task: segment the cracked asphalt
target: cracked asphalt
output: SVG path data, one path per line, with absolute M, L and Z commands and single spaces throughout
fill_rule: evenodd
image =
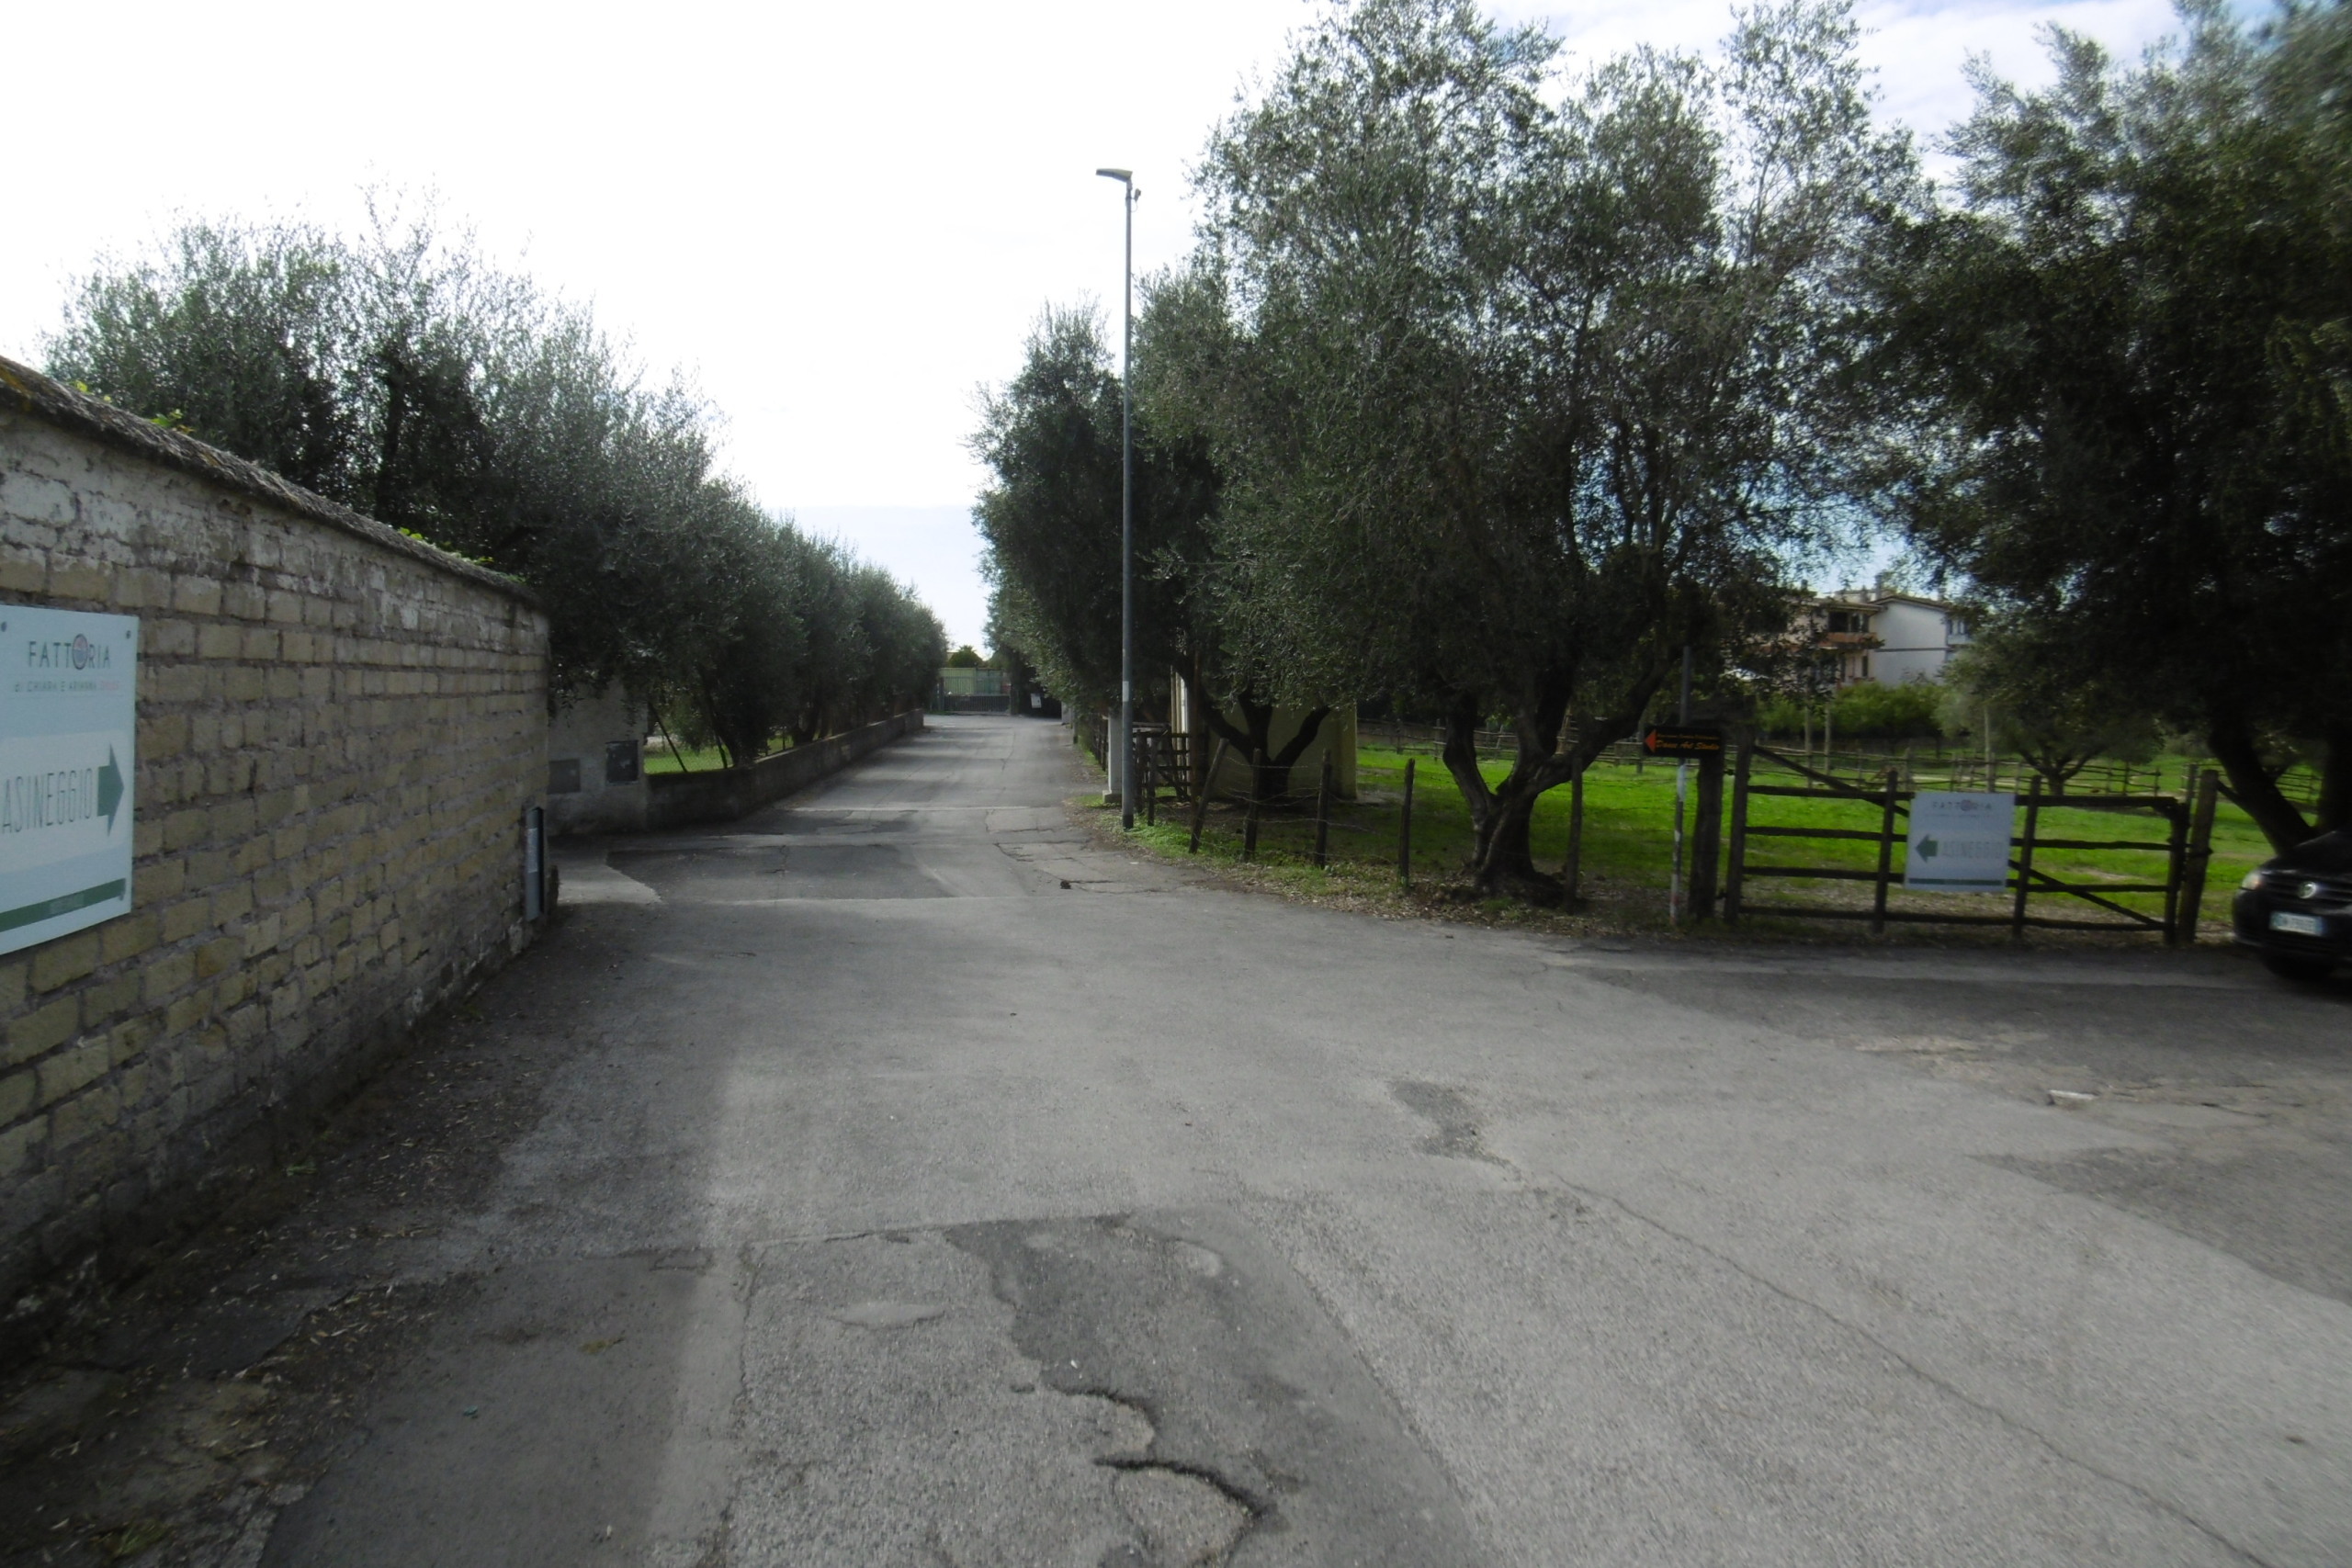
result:
M 733 828 L 571 846 L 560 929 L 478 998 L 482 1019 L 406 1069 L 471 1084 L 451 1060 L 528 1065 L 402 1135 L 471 1174 L 350 1194 L 343 1172 L 402 1170 L 390 1133 L 321 1156 L 320 1191 L 267 1223 L 234 1312 L 206 1295 L 145 1358 L 311 1411 L 309 1426 L 221 1471 L 218 1562 L 304 1564 L 1759 1563 L 2339 1564 L 2352 1561 L 2352 1283 L 2347 988 L 2287 989 L 2228 955 L 1803 950 L 1585 942 L 1335 912 L 1222 889 L 1093 843 L 1060 804 L 1084 786 L 1056 726 L 954 718 Z M 361 1347 L 367 1303 L 402 1303 L 405 1328 Z

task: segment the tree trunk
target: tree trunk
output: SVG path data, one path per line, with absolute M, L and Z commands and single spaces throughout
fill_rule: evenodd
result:
M 1532 811 L 1543 791 L 1523 786 L 1498 792 L 1487 821 L 1481 826 L 1476 861 L 1476 879 L 1480 891 L 1489 896 L 1512 895 L 1536 903 L 1555 904 L 1566 896 L 1559 878 L 1538 869 L 1532 862 L 1531 843 Z
M 1187 684 L 1191 699 L 1215 735 L 1227 742 L 1239 756 L 1264 759 L 1252 769 L 1252 791 L 1259 800 L 1271 803 L 1286 795 L 1293 769 L 1316 740 L 1332 708 L 1327 705 L 1309 710 L 1292 739 L 1277 751 L 1271 743 L 1271 730 L 1276 706 L 1248 693 L 1238 694 L 1235 701 L 1244 721 L 1238 727 L 1226 716 L 1220 705 L 1207 697 L 1203 684 L 1190 670 L 1179 671 Z
M 2352 829 L 2352 722 L 2332 727 L 2327 733 L 2322 762 L 2322 774 L 2315 828 L 2318 832 Z
M 375 478 L 375 517 L 398 527 L 407 519 L 399 495 L 401 450 L 406 408 L 405 377 L 398 358 L 388 348 L 381 353 L 386 394 L 378 468 Z
M 2278 787 L 2276 781 L 2264 766 L 2249 728 L 2235 716 L 2212 722 L 2207 739 L 2215 758 L 2229 778 L 2232 795 L 2266 836 L 2275 852 L 2282 853 L 2315 835 L 2312 827 Z
M 1498 784 L 1489 785 L 1477 763 L 1476 736 L 1482 713 L 1476 697 L 1463 697 L 1449 705 L 1443 759 L 1469 805 L 1474 834 L 1471 871 L 1476 890 L 1485 897 L 1512 897 L 1541 904 L 1557 903 L 1563 897 L 1561 882 L 1533 865 L 1531 844 L 1532 815 L 1542 793 L 1573 775 L 1555 747 L 1565 700 L 1539 700 L 1531 711 L 1512 712 L 1518 751 L 1511 773 Z
M 1512 896 L 1541 903 L 1557 903 L 1564 895 L 1560 880 L 1535 868 L 1531 851 L 1532 815 L 1540 797 L 1550 789 L 1573 779 L 1615 739 L 1628 733 L 1667 678 L 1669 661 L 1657 659 L 1623 694 L 1623 707 L 1580 727 L 1574 745 L 1563 752 L 1557 743 L 1567 716 L 1569 683 L 1565 678 L 1513 707 L 1510 713 L 1519 750 L 1511 773 L 1498 784 L 1488 784 L 1477 765 L 1476 739 L 1482 705 L 1476 695 L 1457 698 L 1447 709 L 1443 760 L 1468 803 L 1474 829 L 1473 877 L 1477 891 L 1487 897 Z
M 661 732 L 681 773 L 690 773 L 684 755 L 649 697 L 647 704 L 648 714 Z

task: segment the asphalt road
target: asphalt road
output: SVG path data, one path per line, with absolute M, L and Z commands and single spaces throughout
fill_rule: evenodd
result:
M 243 1538 L 279 1564 L 1770 1563 L 2340 1564 L 2352 1561 L 2352 1271 L 2346 989 L 2291 992 L 2227 957 L 1872 953 L 1595 944 L 1336 913 L 1223 890 L 1085 843 L 1058 804 L 1080 787 L 1061 728 L 1015 719 L 950 718 L 812 792 L 726 830 L 614 841 L 569 855 L 563 926 L 483 997 L 493 1019 L 546 998 L 574 1035 L 479 1195 L 372 1256 L 385 1290 L 430 1292 L 436 1311 L 394 1374 L 374 1384 L 322 1479 Z M 2095 1095 L 2085 1110 L 2048 1105 L 2052 1087 Z

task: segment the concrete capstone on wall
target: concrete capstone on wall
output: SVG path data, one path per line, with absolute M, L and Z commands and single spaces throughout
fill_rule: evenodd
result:
M 546 784 L 548 623 L 526 591 L 184 437 L 157 431 L 0 360 L 0 602 L 136 615 L 141 621 L 132 913 L 0 960 L 0 1319 L 37 1309 L 26 1288 L 79 1257 L 149 1235 L 241 1161 L 266 1156 L 284 1122 L 349 1084 L 377 1050 L 524 945 L 522 821 Z

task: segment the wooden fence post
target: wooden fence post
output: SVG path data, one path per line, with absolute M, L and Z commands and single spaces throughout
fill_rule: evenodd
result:
M 1314 853 L 1314 863 L 1318 870 L 1327 868 L 1329 821 L 1334 783 L 1332 757 L 1327 745 L 1322 761 L 1317 797 Z
M 2197 939 L 2211 856 L 2211 841 L 2221 779 L 2217 771 L 2198 771 L 2193 764 L 2188 786 L 2194 798 L 2177 921 L 2182 944 L 2194 944 Z
M 1411 858 L 1411 831 L 1416 759 L 1408 757 L 1405 769 L 1402 809 L 1399 830 L 1398 870 L 1402 886 L 1409 890 Z
M 1242 860 L 1253 863 L 1258 846 L 1261 801 L 1261 795 L 1265 761 L 1263 750 L 1252 749 L 1250 788 L 1247 795 Z
M 2182 799 L 2165 811 L 2170 829 L 2167 836 L 2167 868 L 2163 922 L 2163 939 L 2167 946 L 2178 945 L 2180 939 L 2179 915 L 2185 881 L 2188 840 L 2193 807 L 2189 799 Z
M 1198 853 L 1204 828 L 1206 805 L 1211 784 L 1217 770 L 1221 766 L 1228 743 L 1221 738 L 1213 753 L 1208 770 L 1197 779 L 1193 804 L 1189 853 Z
M 1144 788 L 1145 819 L 1148 826 L 1155 826 L 1159 760 L 1159 738 L 1155 734 L 1145 737 L 1144 747 L 1145 758 L 1142 781 Z
M 1567 849 L 1563 870 L 1563 880 L 1566 903 L 1571 908 L 1580 900 L 1581 849 L 1585 813 L 1585 766 L 1579 766 L 1572 776 L 1570 817 Z
M 2019 852 L 2012 919 L 2012 939 L 2021 942 L 2024 937 L 2032 869 L 2033 852 L 2041 800 L 2041 781 L 2038 776 L 2030 784 L 2023 837 L 2019 841 Z
M 1724 919 L 1727 924 L 1737 924 L 1744 885 L 1749 783 L 1755 746 L 1752 739 L 1742 739 L 1736 759 L 1728 858 L 1724 899 Z
M 1898 772 L 1891 766 L 1885 770 L 1882 825 L 1879 847 L 1879 861 L 1874 886 L 1873 908 L 1870 929 L 1873 935 L 1883 933 L 1889 894 L 1897 801 Z
M 1698 920 L 1714 917 L 1722 834 L 1724 759 L 1719 752 L 1702 759 L 1690 845 L 1689 889 L 1690 917 Z

